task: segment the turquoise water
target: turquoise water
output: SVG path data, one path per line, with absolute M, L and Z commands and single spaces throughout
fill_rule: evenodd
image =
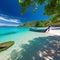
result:
M 26 28 L 26 27 L 25 28 L 22 28 L 22 27 L 21 28 L 16 28 L 16 27 L 9 27 L 7 28 L 7 27 L 2 27 L 0 28 L 0 42 L 6 42 L 6 41 L 11 41 L 12 40 L 15 41 L 20 36 L 21 38 L 23 34 L 27 33 L 29 31 L 29 28 Z M 17 37 L 17 36 L 19 36 Z M 21 36 L 20 35 L 21 35 Z

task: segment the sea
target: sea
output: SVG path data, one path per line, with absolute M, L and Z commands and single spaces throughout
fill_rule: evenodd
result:
M 16 38 L 18 37 L 16 36 L 21 37 L 29 31 L 29 28 L 27 27 L 22 28 L 21 26 L 20 28 L 14 27 L 0 27 L 0 43 L 3 42 L 9 41 L 14 40 L 12 41 L 18 40 Z

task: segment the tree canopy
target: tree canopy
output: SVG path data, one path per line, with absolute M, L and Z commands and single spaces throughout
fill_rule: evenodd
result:
M 34 7 L 33 13 L 34 12 L 35 14 L 38 9 L 38 5 L 44 4 L 46 1 L 47 0 L 19 0 L 19 5 L 20 5 L 22 9 L 21 13 L 22 11 L 22 14 L 26 12 L 32 4 L 33 8 Z M 45 8 L 44 6 L 45 10 L 44 14 L 47 15 L 59 14 L 60 12 L 60 0 L 48 0 L 48 1 L 45 6 Z

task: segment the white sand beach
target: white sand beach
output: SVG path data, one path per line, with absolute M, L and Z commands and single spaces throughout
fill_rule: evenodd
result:
M 53 34 L 51 35 L 56 35 L 60 36 L 60 30 L 51 30 L 47 33 Z
M 51 27 L 50 30 L 49 29 L 48 34 L 53 35 L 55 35 L 60 36 L 60 27 L 53 27 L 53 30 Z

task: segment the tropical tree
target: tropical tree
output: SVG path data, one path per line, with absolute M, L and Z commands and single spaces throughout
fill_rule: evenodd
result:
M 60 0 L 19 0 L 19 5 L 20 5 L 22 9 L 21 13 L 24 14 L 26 11 L 27 13 L 27 11 L 31 6 L 35 8 L 34 9 L 33 12 L 36 13 L 36 11 L 40 8 L 37 6 L 44 4 L 45 2 L 44 10 L 45 8 L 44 15 L 48 15 L 52 17 L 48 20 L 50 21 L 44 22 L 43 23 L 41 22 L 36 24 L 35 26 L 42 26 L 52 25 L 56 26 L 54 25 L 59 26 L 60 26 Z M 47 23 L 47 24 L 46 25 L 46 23 Z M 39 24 L 40 24 L 41 25 L 39 25 Z
M 45 6 L 45 10 L 44 14 L 47 15 L 54 15 L 57 14 L 55 15 L 59 14 L 60 16 L 60 0 L 48 0 L 48 1 Z M 33 11 L 34 13 L 38 10 L 38 6 L 40 3 L 40 5 L 45 3 L 47 1 L 45 0 L 19 0 L 19 3 L 22 9 L 22 14 L 26 12 L 31 5 L 34 7 L 35 7 Z
M 33 6 L 34 8 L 33 12 L 35 13 L 38 9 L 38 5 L 41 4 L 42 4 L 46 1 L 44 0 L 19 0 L 19 3 L 22 9 L 21 13 L 23 14 L 24 13 L 28 10 L 30 6 Z

